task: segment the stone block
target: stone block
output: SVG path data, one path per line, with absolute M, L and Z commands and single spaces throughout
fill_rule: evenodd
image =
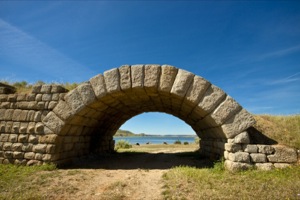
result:
M 0 142 L 8 142 L 9 138 L 9 135 L 11 134 L 6 134 L 2 133 L 1 135 L 0 133 Z
M 35 101 L 36 97 L 36 94 L 32 93 L 31 94 L 27 94 L 27 101 L 32 101 L 30 102 Z
M 28 140 L 29 143 L 36 144 L 38 143 L 38 136 L 34 135 L 29 135 Z
M 9 158 L 13 158 L 13 152 L 11 151 L 4 151 L 4 158 L 11 159 Z
M 42 97 L 42 101 L 51 101 L 52 99 L 52 94 L 43 94 Z
M 115 68 L 104 72 L 104 78 L 106 87 L 106 91 L 109 93 L 113 93 L 121 91 L 120 90 L 120 76 L 119 72 L 117 68 Z
M 8 110 L 2 109 L 0 109 L 1 110 L 5 110 L 5 115 L 4 116 L 4 120 L 9 121 L 11 121 L 13 117 L 14 110 L 12 109 L 6 109 Z
M 257 153 L 258 152 L 258 148 L 257 145 L 246 144 L 242 146 L 244 147 L 243 148 L 245 152 L 252 153 Z
M 20 124 L 19 133 L 25 134 L 27 131 L 28 123 L 24 122 Z
M 274 153 L 275 149 L 270 145 L 257 145 L 258 149 L 258 151 L 259 153 L 270 154 Z
M 80 84 L 77 88 L 77 90 L 80 95 L 82 100 L 85 105 L 89 105 L 90 104 L 96 100 L 96 97 L 94 91 L 92 87 L 89 83 L 82 83 L 84 84 Z
M 37 103 L 37 109 L 40 110 L 44 110 L 46 107 L 45 102 L 40 102 L 42 101 L 38 102 Z
M 291 166 L 291 164 L 287 163 L 274 163 L 274 167 L 280 169 L 286 168 Z
M 58 134 L 65 124 L 60 118 L 56 116 L 54 112 L 50 112 L 43 120 L 43 123 L 51 130 L 55 133 Z
M 22 148 L 23 144 L 21 143 L 13 143 L 11 147 L 12 152 L 13 151 L 16 151 L 21 152 L 22 150 Z
M 251 114 L 246 111 L 247 110 L 242 109 L 242 110 L 235 114 L 221 126 L 227 138 L 233 138 L 240 133 L 244 131 L 255 124 L 255 120 Z
M 123 91 L 127 90 L 131 90 L 131 69 L 129 65 L 124 65 L 122 66 L 118 69 L 120 74 L 120 86 Z
M 11 151 L 12 143 L 10 142 L 4 142 L 3 145 L 2 150 L 7 151 Z
M 67 89 L 60 85 L 58 85 L 52 84 L 51 91 L 51 93 L 64 93 L 69 91 Z
M 174 94 L 179 97 L 183 98 L 186 94 L 193 80 L 194 76 L 195 75 L 187 71 L 180 69 L 179 69 L 173 85 L 171 90 L 171 94 Z
M 54 113 L 62 119 L 65 120 L 69 118 L 72 114 L 72 111 L 68 104 L 64 101 L 59 101 L 59 103 L 57 105 L 53 110 Z
M 66 102 L 73 111 L 73 113 L 76 113 L 83 109 L 85 106 L 85 105 L 82 99 L 80 94 L 77 89 L 75 89 L 71 91 L 66 94 L 65 99 Z
M 251 160 L 252 162 L 257 163 L 263 163 L 267 162 L 267 158 L 265 154 L 259 153 L 252 153 L 250 154 Z
M 35 124 L 35 128 L 34 133 L 37 134 L 43 134 L 44 132 L 44 124 L 40 122 L 39 122 Z
M 18 140 L 18 135 L 16 134 L 10 134 L 9 141 L 13 143 L 17 142 Z
M 57 101 L 50 101 L 47 107 L 47 109 L 52 110 L 54 109 L 57 104 Z
M 250 139 L 248 133 L 245 131 L 241 133 L 234 137 L 234 142 L 237 143 L 248 144 L 250 143 Z
M 99 99 L 105 96 L 107 92 L 106 89 L 104 78 L 105 77 L 101 74 L 99 74 L 93 77 L 89 80 L 96 96 Z
M 5 132 L 7 133 L 11 133 L 12 131 L 13 122 L 12 121 L 8 121 L 7 123 L 6 121 Z
M 54 144 L 55 143 L 57 139 L 57 135 L 55 134 L 51 134 L 47 135 L 44 135 L 39 137 L 39 143 L 45 143 L 49 144 L 50 143 Z
M 23 143 L 22 150 L 24 152 L 31 152 L 33 148 L 33 144 L 29 143 Z
M 43 84 L 45 85 L 42 85 L 40 92 L 41 93 L 46 94 L 50 94 L 51 93 L 52 85 L 48 84 Z
M 297 153 L 295 149 L 287 147 L 281 146 L 275 146 L 275 153 L 274 155 L 270 155 L 266 156 L 268 157 L 269 162 L 284 163 L 296 163 L 298 159 L 297 157 Z
M 30 159 L 35 159 L 35 153 L 33 152 L 27 152 L 24 154 L 24 158 L 27 159 L 32 160 Z
M 20 116 L 22 111 L 23 110 L 18 109 L 14 110 L 12 117 L 12 120 L 15 121 L 19 121 L 20 120 Z
M 37 111 L 36 113 L 35 111 L 34 120 L 32 121 L 36 122 L 40 122 L 41 121 L 41 117 L 42 113 L 41 111 Z
M 58 93 L 54 93 L 56 94 L 52 94 L 52 101 L 59 101 L 60 97 L 59 99 L 60 94 Z
M 252 166 L 252 165 L 247 163 L 235 162 L 228 160 L 226 160 L 224 164 L 225 168 L 230 171 L 237 171 L 250 169 Z
M 35 160 L 42 160 L 42 158 L 43 154 L 39 153 L 36 153 L 35 156 Z
M 168 65 L 163 65 L 161 68 L 161 73 L 160 80 L 158 88 L 159 91 L 169 93 L 171 90 L 177 74 L 178 70 L 178 69 L 172 66 Z
M 18 159 L 23 159 L 24 157 L 24 152 L 13 152 L 13 158 Z
M 194 105 L 198 104 L 200 100 L 201 99 L 202 99 L 205 93 L 205 92 L 211 84 L 211 83 L 206 80 L 203 78 L 199 76 L 194 76 L 193 81 L 188 90 L 186 94 L 186 99 Z
M 240 144 L 230 143 L 225 143 L 225 150 L 231 152 L 237 152 L 242 150 L 242 148 Z
M 226 95 L 221 89 L 213 85 L 210 85 L 206 91 L 203 98 L 200 101 L 198 105 L 204 112 L 202 115 L 206 115 L 210 113 L 225 99 Z
M 234 153 L 229 153 L 229 160 L 233 161 L 234 162 L 239 162 L 250 163 L 250 157 L 249 153 L 243 152 L 238 152 Z
M 35 153 L 46 153 L 46 149 L 47 145 L 45 144 L 36 144 L 38 145 L 34 145 L 33 150 Z
M 144 69 L 145 71 L 144 83 L 144 87 L 146 91 L 150 91 L 152 92 L 157 91 L 158 86 L 159 84 L 161 68 L 160 65 L 145 65 Z
M 35 101 L 38 102 L 42 101 L 42 94 L 37 94 L 36 97 Z
M 33 122 L 29 122 L 28 125 L 27 129 L 27 133 L 29 133 L 33 134 L 35 129 L 35 124 L 37 123 Z
M 131 67 L 131 76 L 132 84 L 132 88 L 143 88 L 144 80 L 144 66 L 142 65 L 134 65 L 132 66 Z
M 32 88 L 32 93 L 40 93 L 41 91 L 41 89 L 42 85 L 34 85 Z
M 256 163 L 255 166 L 258 170 L 262 170 L 266 171 L 274 169 L 274 165 L 271 163 Z
M 21 143 L 27 143 L 28 141 L 28 135 L 22 134 L 23 135 L 19 135 L 18 138 L 18 142 Z

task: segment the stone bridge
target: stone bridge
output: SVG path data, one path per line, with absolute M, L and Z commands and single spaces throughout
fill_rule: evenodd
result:
M 30 94 L 15 94 L 14 88 L 0 83 L 0 163 L 10 163 L 28 165 L 47 163 L 66 164 L 77 158 L 93 153 L 113 152 L 114 148 L 113 136 L 122 124 L 134 116 L 146 112 L 162 112 L 176 116 L 191 126 L 200 138 L 200 153 L 214 159 L 224 157 L 226 167 L 232 170 L 254 166 L 258 168 L 267 169 L 286 166 L 297 161 L 297 151 L 291 148 L 267 144 L 259 132 L 252 127 L 255 123 L 254 118 L 231 97 L 219 88 L 203 78 L 190 72 L 167 65 L 126 65 L 115 68 L 93 77 L 88 81 L 81 84 L 75 89 L 69 92 L 59 85 L 35 85 Z

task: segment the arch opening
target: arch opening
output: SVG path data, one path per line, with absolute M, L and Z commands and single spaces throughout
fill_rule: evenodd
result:
M 133 117 L 146 112 L 158 112 L 170 114 L 180 119 L 190 126 L 201 139 L 201 153 L 215 159 L 224 155 L 224 147 L 227 140 L 234 137 L 246 129 L 254 123 L 252 116 L 246 111 L 234 100 L 220 89 L 201 77 L 180 69 L 168 65 L 164 66 L 154 65 L 142 65 L 130 66 L 126 65 L 107 71 L 92 78 L 87 82 L 82 84 L 65 95 L 64 99 L 59 102 L 52 112 L 47 115 L 43 121 L 46 126 L 61 138 L 56 144 L 57 157 L 53 157 L 55 161 L 63 161 L 87 154 L 92 152 L 95 153 L 112 152 L 114 149 L 114 143 L 113 136 L 120 127 L 127 121 Z

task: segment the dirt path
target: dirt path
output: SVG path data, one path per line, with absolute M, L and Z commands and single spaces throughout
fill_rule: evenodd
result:
M 164 183 L 163 178 L 163 174 L 167 172 L 172 167 L 185 165 L 198 167 L 202 167 L 208 165 L 207 161 L 198 159 L 191 151 L 188 153 L 182 152 L 178 153 L 178 150 L 167 149 L 161 150 L 149 153 L 124 153 L 104 156 L 100 156 L 78 161 L 73 167 L 73 169 L 59 170 L 59 175 L 53 179 L 47 190 L 45 192 L 50 199 L 92 199 L 115 200 L 120 199 L 129 200 L 158 200 L 163 199 L 163 190 Z M 47 194 L 47 192 L 56 190 L 56 193 Z

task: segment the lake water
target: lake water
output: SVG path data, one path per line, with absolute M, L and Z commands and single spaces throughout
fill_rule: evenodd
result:
M 162 144 L 165 142 L 168 144 L 174 144 L 174 142 L 178 140 L 182 143 L 186 142 L 190 143 L 194 143 L 197 136 L 196 135 L 194 136 L 152 136 L 134 137 L 125 137 L 115 136 L 114 139 L 116 143 L 120 140 L 125 140 L 129 142 L 131 144 L 137 144 L 135 143 L 144 144 L 148 143 L 153 144 Z

